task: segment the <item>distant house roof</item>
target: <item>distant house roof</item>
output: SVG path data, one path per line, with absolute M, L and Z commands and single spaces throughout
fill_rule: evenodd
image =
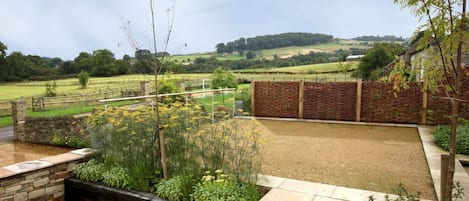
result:
M 365 56 L 363 55 L 350 55 L 352 56 L 347 56 L 346 58 L 347 62 L 349 60 L 358 60 L 363 57 Z

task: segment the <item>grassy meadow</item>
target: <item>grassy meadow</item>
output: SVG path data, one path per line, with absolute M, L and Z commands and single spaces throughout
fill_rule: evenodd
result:
M 256 69 L 252 70 L 252 69 L 236 71 L 239 72 L 275 72 L 294 73 L 305 74 L 320 73 L 337 72 L 341 70 L 338 66 L 340 62 L 331 62 L 333 63 L 312 64 L 287 67 L 269 68 Z M 356 69 L 357 69 L 358 65 L 358 62 L 354 61 L 350 62 L 342 62 L 342 64 L 352 63 L 352 67 L 351 70 Z
M 276 68 L 254 69 L 238 71 L 234 73 L 236 77 L 251 80 L 274 81 L 293 81 L 302 79 L 308 81 L 355 81 L 350 77 L 350 73 L 325 73 L 328 72 L 336 72 L 341 70 L 338 67 L 338 63 L 326 63 L 324 64 L 316 64 Z M 107 91 L 133 88 L 139 88 L 139 81 L 151 81 L 155 77 L 151 75 L 136 74 L 134 75 L 128 75 L 102 78 L 98 77 L 91 78 L 88 87 L 83 90 L 80 86 L 77 78 L 64 79 L 55 81 L 57 85 L 57 95 L 64 95 L 100 93 Z M 8 100 L 38 96 L 42 96 L 45 92 L 45 85 L 48 81 L 30 81 L 28 82 L 0 83 L 0 100 Z M 171 76 L 183 80 L 201 81 L 203 79 L 210 79 L 211 74 L 206 73 L 204 74 L 175 74 Z M 354 69 L 358 62 L 353 62 Z M 276 74 L 268 74 L 274 72 Z M 248 72 L 253 72 L 252 74 Z
M 348 50 L 351 48 L 356 48 L 365 49 L 370 48 L 370 46 L 360 45 L 360 41 L 350 40 L 340 40 L 337 42 L 333 42 L 321 44 L 306 46 L 295 46 L 256 51 L 258 59 L 266 59 L 270 60 L 274 58 L 274 55 L 276 55 L 280 58 L 285 58 L 290 57 L 294 55 L 301 54 L 307 54 L 312 51 L 315 52 L 320 52 L 331 53 L 338 50 Z M 222 54 L 215 52 L 209 52 L 205 53 L 200 53 L 184 55 L 174 55 L 170 57 L 170 60 L 180 63 L 192 63 L 197 57 L 206 58 L 213 57 L 219 60 L 234 60 L 247 59 L 243 54 L 243 56 L 237 55 L 228 55 Z

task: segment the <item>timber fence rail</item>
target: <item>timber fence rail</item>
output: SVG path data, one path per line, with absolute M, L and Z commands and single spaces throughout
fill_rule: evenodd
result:
M 106 99 L 128 97 L 137 96 L 141 94 L 140 89 L 136 88 L 130 88 L 126 89 L 116 90 L 111 91 L 107 91 L 100 93 L 93 93 L 74 95 L 61 96 L 49 97 L 31 97 L 31 107 L 33 111 L 42 111 L 47 110 L 64 108 L 88 105 L 95 105 L 99 103 L 99 100 Z

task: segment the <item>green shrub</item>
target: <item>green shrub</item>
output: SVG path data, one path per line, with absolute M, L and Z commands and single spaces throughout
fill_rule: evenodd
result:
M 192 176 L 186 176 L 180 175 L 174 177 L 167 180 L 162 180 L 156 185 L 155 186 L 156 190 L 156 194 L 161 198 L 166 199 L 170 201 L 189 201 L 193 189 L 193 185 L 195 184 L 194 180 Z
M 251 110 L 251 97 L 250 90 L 248 89 L 242 89 L 238 92 L 236 92 L 235 96 L 235 100 L 239 100 L 243 101 L 243 112 L 245 112 L 249 113 Z
M 82 70 L 78 75 L 78 79 L 82 89 L 86 88 L 89 82 L 89 80 L 90 76 L 88 72 Z
M 456 142 L 456 153 L 461 154 L 469 154 L 469 123 L 464 123 L 466 124 L 462 124 L 458 125 L 457 129 Z M 447 151 L 449 150 L 450 142 L 450 126 L 446 125 L 440 125 L 436 127 L 434 135 L 435 139 L 435 143 L 443 149 Z
M 72 148 L 86 148 L 90 147 L 90 142 L 84 139 L 79 138 L 79 137 L 72 136 L 70 137 L 65 137 L 65 145 Z
M 92 159 L 85 163 L 79 164 L 74 171 L 76 177 L 79 179 L 90 182 L 96 182 L 102 180 L 102 176 L 104 172 L 104 164 L 100 163 L 99 163 L 94 159 Z
M 45 94 L 43 94 L 47 97 L 55 97 L 57 94 L 56 89 L 57 91 L 57 85 L 56 81 L 51 82 L 53 83 L 48 82 L 45 84 L 46 90 Z
M 117 166 L 113 167 L 107 171 L 102 174 L 103 180 L 104 183 L 112 187 L 129 189 L 131 188 L 130 184 L 131 180 L 129 175 L 129 171 L 125 168 Z
M 202 178 L 202 182 L 197 184 L 194 188 L 194 193 L 193 195 L 194 201 L 217 201 L 221 200 L 228 201 L 258 201 L 260 198 L 260 196 L 255 185 L 251 184 L 241 184 L 237 182 L 234 178 L 224 174 L 221 170 L 216 170 L 216 176 L 210 175 L 210 172 L 207 172 L 205 176 Z

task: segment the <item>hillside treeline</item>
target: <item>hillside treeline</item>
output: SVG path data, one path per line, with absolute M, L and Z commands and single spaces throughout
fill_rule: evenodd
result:
M 353 38 L 352 38 L 353 40 L 362 41 L 392 41 L 405 41 L 405 39 L 401 37 L 399 37 L 392 35 L 386 35 L 382 36 L 361 36 Z
M 344 61 L 345 57 L 349 55 L 349 51 L 338 51 L 334 53 L 319 53 L 311 52 L 307 54 L 303 54 L 295 55 L 289 58 L 279 58 L 277 57 L 272 60 L 262 59 L 256 59 L 252 60 L 248 59 L 234 60 L 218 60 L 214 57 L 206 58 L 199 57 L 195 59 L 193 63 L 188 65 L 183 65 L 171 63 L 166 66 L 166 70 L 171 71 L 177 73 L 209 73 L 218 67 L 221 66 L 226 69 L 237 70 L 248 69 L 263 68 L 267 68 L 284 67 L 301 65 L 333 62 L 340 61 Z
M 256 51 L 266 49 L 270 49 L 283 47 L 296 46 L 304 46 L 317 44 L 330 42 L 333 38 L 333 36 L 324 34 L 314 33 L 281 33 L 283 34 L 268 35 L 258 36 L 251 38 L 241 38 L 237 40 L 225 43 L 221 43 L 217 44 L 215 48 L 218 53 L 231 53 L 235 51 L 239 52 L 250 51 Z

